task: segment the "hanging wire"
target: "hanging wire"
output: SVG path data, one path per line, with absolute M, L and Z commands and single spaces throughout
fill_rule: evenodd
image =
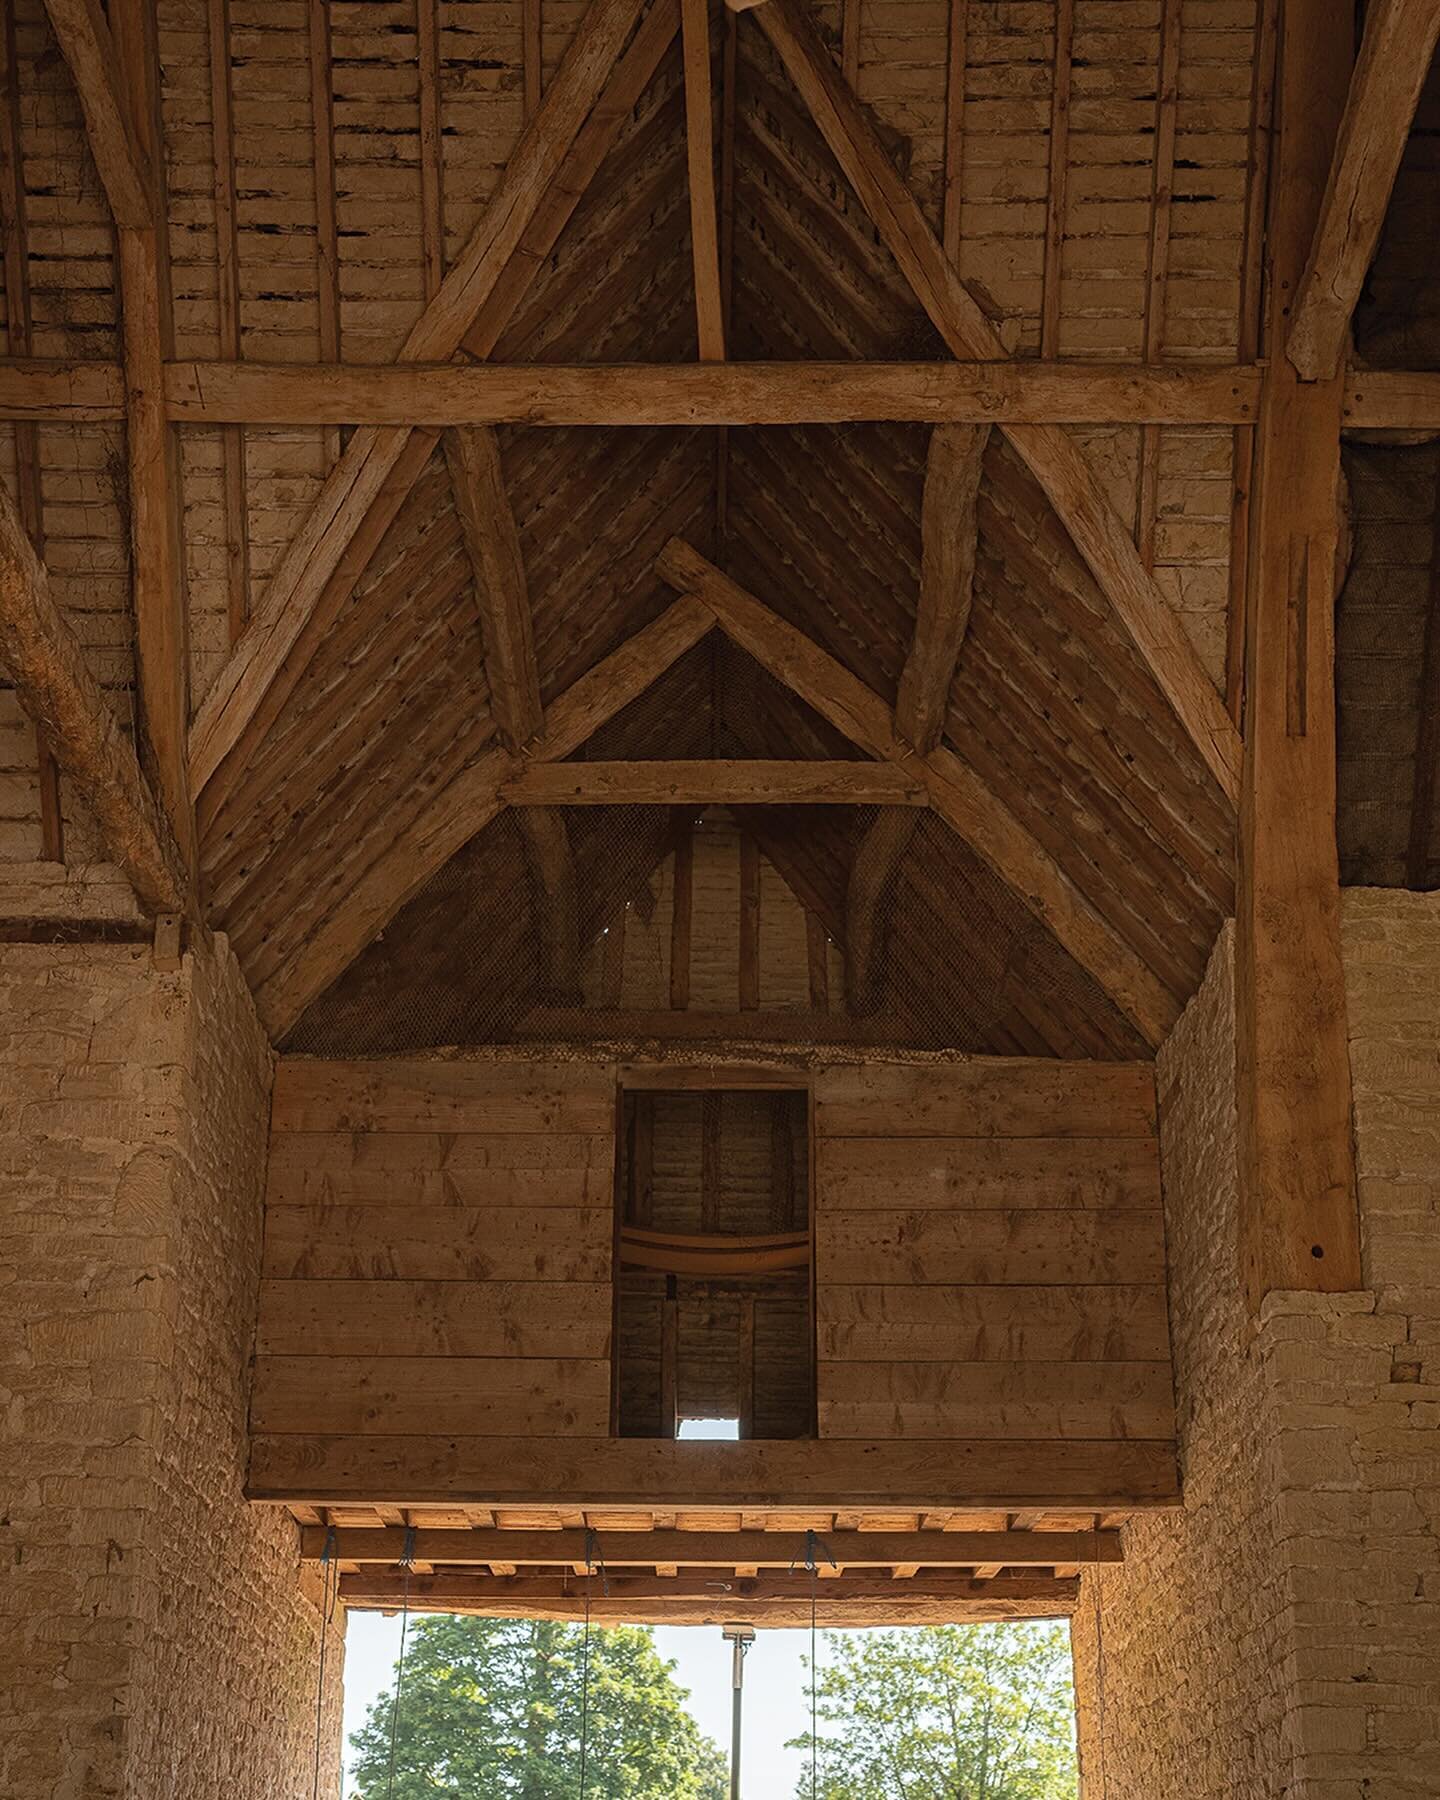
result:
M 335 1527 L 331 1523 L 327 1528 L 321 1559 L 322 1569 L 321 1630 L 316 1691 L 312 1800 L 318 1800 L 319 1789 L 326 1666 L 329 1632 L 338 1600 L 339 1578 Z
M 396 1681 L 392 1704 L 390 1726 L 387 1783 L 387 1800 L 392 1796 L 394 1790 L 398 1719 L 404 1674 L 408 1629 L 410 1581 L 413 1570 L 416 1530 L 413 1524 L 406 1526 L 400 1564 L 403 1571 L 402 1624 L 399 1655 L 396 1671 Z
M 591 1616 L 594 1576 L 597 1558 L 596 1548 L 597 1542 L 594 1530 L 587 1527 L 585 1545 L 586 1577 L 582 1663 L 582 1696 L 580 1752 L 580 1789 L 579 1800 L 586 1800 L 588 1762 L 590 1659 L 592 1620 Z M 608 1593 L 608 1582 L 601 1563 L 602 1576 Z
M 810 1653 L 811 1755 L 810 1784 L 811 1800 L 817 1800 L 819 1765 L 817 1653 L 818 1569 L 822 1550 L 826 1564 L 832 1568 L 838 1567 L 832 1554 L 816 1532 L 807 1529 L 805 1540 L 805 1566 L 810 1578 Z

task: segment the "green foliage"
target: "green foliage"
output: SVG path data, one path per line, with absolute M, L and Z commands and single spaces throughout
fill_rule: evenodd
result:
M 829 1730 L 819 1730 L 820 1800 L 1076 1800 L 1078 1789 L 1068 1632 L 1060 1625 L 1019 1624 L 824 1634 L 826 1653 L 818 1668 L 817 1713 Z M 808 1769 L 795 1791 L 808 1800 L 811 1792 Z M 808 1734 L 792 1743 L 809 1754 L 811 1741 Z
M 390 1783 L 392 1692 L 380 1695 L 355 1735 L 357 1793 L 371 1800 L 442 1800 L 579 1800 L 584 1640 L 583 1628 L 562 1623 L 435 1616 L 411 1621 L 396 1721 L 393 1790 Z M 728 1790 L 724 1758 L 684 1709 L 686 1695 L 644 1628 L 596 1628 L 590 1641 L 586 1800 L 725 1800 Z

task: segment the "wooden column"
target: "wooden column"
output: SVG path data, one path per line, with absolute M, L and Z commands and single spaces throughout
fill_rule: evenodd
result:
M 1269 365 L 1257 442 L 1258 485 L 1247 618 L 1237 957 L 1237 1062 L 1242 1198 L 1242 1264 L 1252 1305 L 1275 1289 L 1342 1291 L 1361 1283 L 1335 833 L 1335 719 L 1333 637 L 1342 381 L 1303 382 L 1281 352 L 1323 193 L 1350 70 L 1353 19 L 1349 0 L 1287 0 L 1282 17 L 1269 240 L 1271 279 L 1267 330 Z

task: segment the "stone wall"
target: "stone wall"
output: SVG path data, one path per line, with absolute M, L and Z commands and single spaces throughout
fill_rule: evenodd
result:
M 1349 890 L 1344 923 L 1366 1289 L 1341 1296 L 1271 1294 L 1253 1325 L 1239 1305 L 1233 1093 L 1233 953 L 1229 932 L 1217 948 L 1208 979 L 1161 1055 L 1162 1143 L 1185 1512 L 1128 1529 L 1125 1567 L 1088 1578 L 1074 1629 L 1086 1800 L 1282 1795 L 1292 1800 L 1407 1800 L 1440 1792 L 1440 1205 L 1440 897 L 1386 890 Z
M 0 953 L 0 1416 L 0 1657 L 0 1791 L 10 1800 L 88 1800 L 88 1796 L 243 1795 L 249 1800 L 311 1795 L 319 1613 L 301 1585 L 295 1527 L 280 1513 L 246 1505 L 241 1493 L 271 1063 L 242 982 L 223 941 L 160 974 L 146 946 L 5 945 Z M 341 1642 L 332 1632 L 320 1793 L 335 1792 Z

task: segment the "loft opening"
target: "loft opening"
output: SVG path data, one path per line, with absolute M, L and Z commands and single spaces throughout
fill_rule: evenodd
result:
M 816 1432 L 809 1093 L 796 1089 L 674 1091 L 621 1087 L 618 1142 L 613 1421 L 621 1437 L 805 1438 Z

